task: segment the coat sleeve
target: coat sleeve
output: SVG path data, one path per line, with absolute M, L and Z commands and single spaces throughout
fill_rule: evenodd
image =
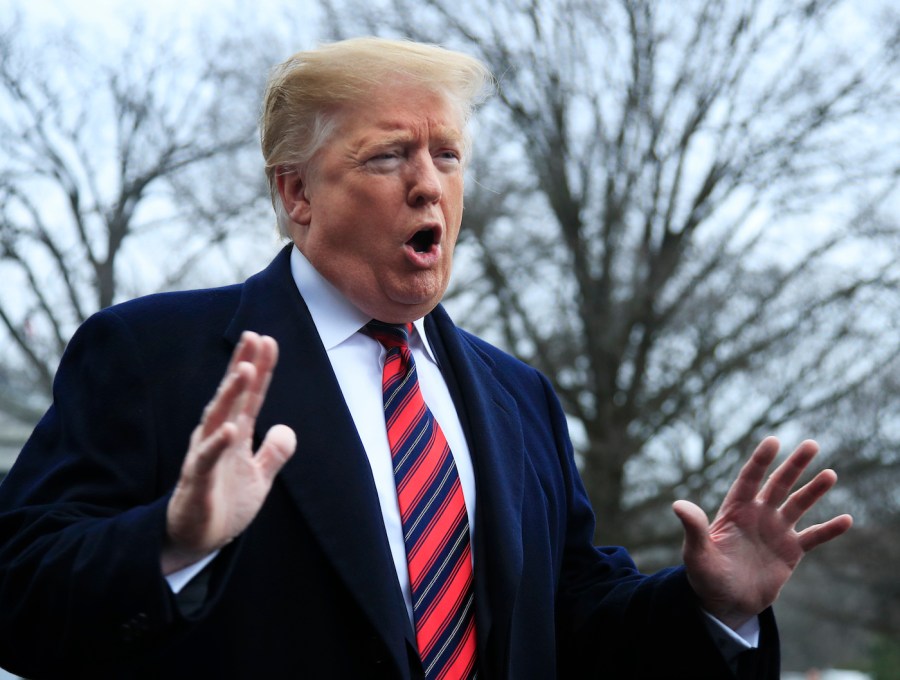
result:
M 67 664 L 124 654 L 163 633 L 177 618 L 176 608 L 158 563 L 164 537 L 167 494 L 160 480 L 148 376 L 133 335 L 116 314 L 108 311 L 94 316 L 80 328 L 69 344 L 54 382 L 54 402 L 35 430 L 0 488 L 0 665 L 28 677 L 64 677 Z
M 565 489 L 567 513 L 557 599 L 558 663 L 560 677 L 582 678 L 601 677 L 630 678 L 779 678 L 778 642 L 771 611 L 762 616 L 763 630 L 761 650 L 751 653 L 753 663 L 731 668 L 712 638 L 683 567 L 668 568 L 651 575 L 641 574 L 625 548 L 614 546 L 594 547 L 593 540 L 595 522 L 592 509 L 576 467 L 564 415 L 548 381 L 541 377 L 555 435 Z

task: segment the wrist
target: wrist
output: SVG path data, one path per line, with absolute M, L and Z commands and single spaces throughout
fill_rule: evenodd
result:
M 168 576 L 191 566 L 205 559 L 216 551 L 191 551 L 180 549 L 170 543 L 164 546 L 161 553 L 160 560 L 161 571 L 164 576 Z
M 720 613 L 710 608 L 703 604 L 700 605 L 704 612 L 732 630 L 737 632 L 746 628 L 747 624 L 757 618 L 757 614 L 749 614 L 736 612 L 732 613 Z

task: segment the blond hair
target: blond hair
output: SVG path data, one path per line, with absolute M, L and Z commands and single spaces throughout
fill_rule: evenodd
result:
M 278 194 L 276 173 L 279 166 L 305 167 L 334 131 L 336 115 L 341 105 L 363 102 L 372 97 L 374 88 L 399 78 L 444 96 L 450 105 L 457 108 L 465 126 L 478 103 L 489 93 L 494 81 L 487 68 L 475 58 L 437 46 L 407 41 L 365 37 L 346 40 L 325 45 L 315 50 L 298 52 L 274 69 L 267 83 L 260 122 L 261 145 L 269 188 L 281 232 L 285 233 L 284 214 Z

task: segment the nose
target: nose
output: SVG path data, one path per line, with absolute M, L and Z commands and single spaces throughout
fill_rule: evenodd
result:
M 408 197 L 409 204 L 413 206 L 420 206 L 438 202 L 442 196 L 442 187 L 440 173 L 430 153 L 425 152 L 416 156 L 415 162 L 410 165 L 410 181 Z

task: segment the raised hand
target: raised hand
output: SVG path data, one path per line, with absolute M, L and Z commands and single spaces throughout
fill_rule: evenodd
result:
M 795 528 L 798 521 L 835 483 L 838 476 L 831 470 L 822 470 L 811 481 L 792 493 L 792 489 L 818 451 L 818 445 L 810 440 L 805 441 L 762 483 L 766 472 L 778 453 L 779 441 L 770 436 L 759 445 L 741 471 L 726 496 L 712 524 L 698 506 L 683 500 L 677 501 L 672 508 L 683 524 L 685 535 L 683 555 L 689 581 L 707 611 L 732 628 L 737 628 L 773 603 L 805 553 L 847 531 L 853 525 L 850 515 L 841 515 L 798 532 Z
M 192 434 L 188 452 L 183 464 L 180 477 L 167 508 L 167 542 L 162 555 L 163 574 L 169 574 L 192 564 L 225 545 L 241 533 L 255 517 L 262 505 L 278 472 L 293 454 L 296 446 L 296 436 L 288 426 L 276 425 L 270 429 L 255 456 L 252 450 L 252 439 L 256 417 L 264 400 L 277 358 L 277 344 L 274 339 L 248 331 L 243 334 L 217 392 L 205 409 L 200 422 Z

